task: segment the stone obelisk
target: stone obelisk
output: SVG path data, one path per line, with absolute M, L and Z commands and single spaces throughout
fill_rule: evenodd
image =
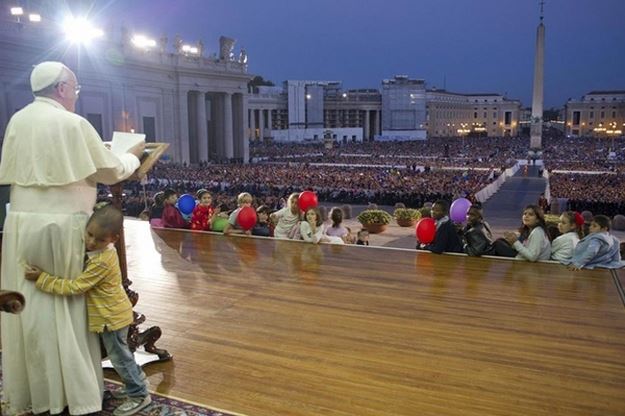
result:
M 543 22 L 544 17 L 543 12 L 544 1 L 540 2 L 540 22 L 537 28 L 535 56 L 534 69 L 533 98 L 532 103 L 531 134 L 530 149 L 541 149 L 542 145 L 543 104 L 544 63 L 544 50 L 545 28 Z

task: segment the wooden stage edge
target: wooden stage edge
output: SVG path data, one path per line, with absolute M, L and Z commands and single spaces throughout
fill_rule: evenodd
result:
M 228 237 L 212 234 L 150 228 L 146 221 L 125 221 L 129 277 L 140 296 L 137 308 L 147 316 L 146 325 L 159 325 L 164 333 L 158 345 L 173 354 L 173 361 L 150 364 L 145 369 L 154 392 L 248 416 L 266 415 L 625 415 L 625 308 L 618 284 L 623 284 L 622 271 L 588 270 L 574 273 L 557 264 L 445 255 L 387 248 L 321 245 L 259 238 Z

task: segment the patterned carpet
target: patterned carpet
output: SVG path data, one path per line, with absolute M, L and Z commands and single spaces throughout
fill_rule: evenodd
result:
M 237 416 L 233 413 L 227 413 L 196 405 L 152 393 L 152 404 L 136 414 L 142 416 Z M 112 415 L 114 409 L 123 401 L 109 398 L 105 392 L 105 399 L 102 412 L 98 415 L 105 416 Z M 4 398 L 2 386 L 2 370 L 0 365 L 0 395 L 2 411 L 0 414 L 4 415 Z M 111 390 L 118 389 L 119 385 L 105 381 L 105 390 Z M 0 351 L 0 363 L 2 358 Z M 29 414 L 22 416 L 28 416 Z

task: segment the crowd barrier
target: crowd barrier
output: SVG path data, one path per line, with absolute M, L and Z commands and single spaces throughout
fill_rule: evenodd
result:
M 506 180 L 510 177 L 514 176 L 519 169 L 520 165 L 518 161 L 515 165 L 510 168 L 506 169 L 498 178 L 478 192 L 475 195 L 476 200 L 482 203 L 488 200 L 491 196 L 495 194 Z

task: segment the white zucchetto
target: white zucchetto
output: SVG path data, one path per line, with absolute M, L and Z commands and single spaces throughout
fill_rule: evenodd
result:
M 53 61 L 46 61 L 35 66 L 31 74 L 30 79 L 31 88 L 34 93 L 40 91 L 56 82 L 64 69 L 70 70 L 62 63 Z

